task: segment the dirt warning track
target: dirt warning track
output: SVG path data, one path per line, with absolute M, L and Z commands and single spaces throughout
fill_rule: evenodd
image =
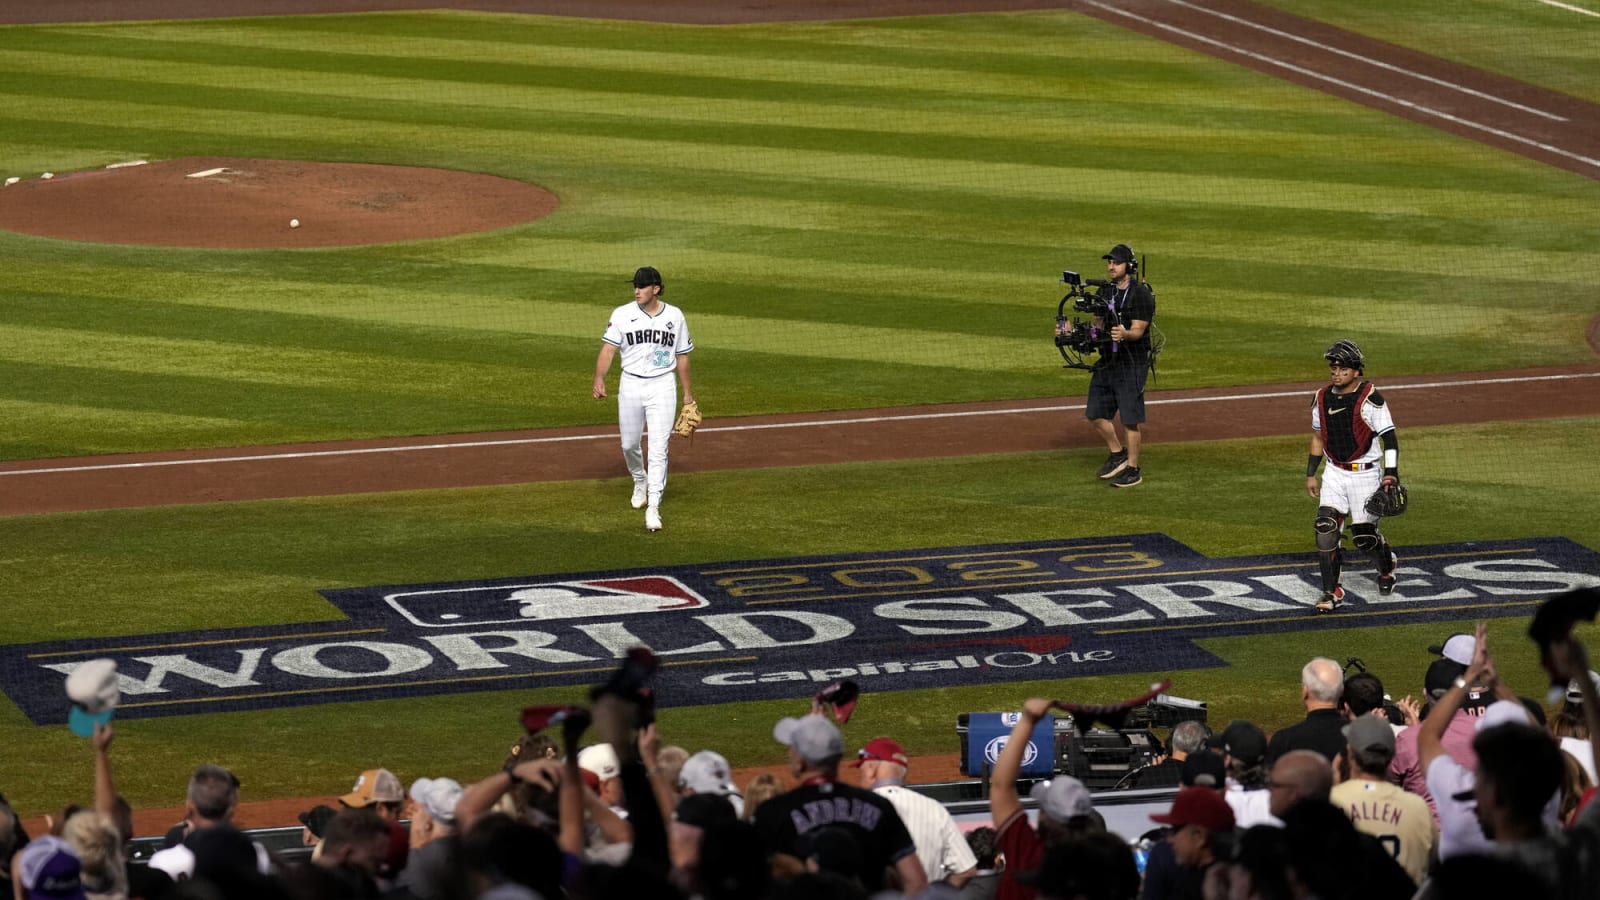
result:
M 615 427 L 558 429 L 55 459 L 0 463 L 0 516 L 88 510 L 623 477 Z M 1092 448 L 1102 444 L 1084 420 L 1081 398 L 925 406 L 708 420 L 694 438 L 673 452 L 674 471 L 687 472 Z M 1600 415 L 1600 366 L 1396 378 L 1379 383 L 1385 393 L 1403 397 L 1406 427 L 1522 419 Z M 1309 430 L 1308 402 L 1317 382 L 1151 392 L 1146 444 L 1299 434 Z

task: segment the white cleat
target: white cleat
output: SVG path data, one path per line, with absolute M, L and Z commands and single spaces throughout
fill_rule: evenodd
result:
M 631 499 L 631 506 L 635 509 L 641 509 L 646 505 L 647 499 L 647 485 L 635 483 Z
M 647 530 L 652 532 L 662 530 L 663 525 L 659 512 L 654 506 L 646 510 L 645 523 Z

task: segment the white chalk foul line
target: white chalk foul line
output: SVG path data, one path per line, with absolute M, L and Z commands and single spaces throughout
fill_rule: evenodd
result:
M 1549 6 L 1594 17 L 1600 18 L 1600 12 L 1598 12 L 1555 0 L 1537 0 L 1539 2 Z
M 1231 53 L 1281 68 L 1401 107 L 1578 162 L 1600 170 L 1600 160 L 1579 154 L 1550 144 L 1477 122 L 1290 63 L 1174 26 L 1154 21 L 1094 0 L 1079 0 L 1086 5 L 1164 31 L 1180 35 L 1189 40 L 1223 49 Z
M 252 462 L 482 448 L 486 447 L 552 444 L 617 439 L 616 431 L 591 434 L 339 449 L 232 456 L 52 467 L 0 471 L 0 477 Z M 812 428 L 942 419 L 1029 414 L 1082 410 L 1084 404 L 1052 404 L 1045 406 L 903 414 L 842 419 L 818 419 L 778 423 L 702 427 L 699 431 L 706 433 Z M 1600 372 L 1384 385 L 1384 392 L 1595 378 L 1600 378 Z M 1147 405 L 1165 405 L 1230 402 L 1291 397 L 1309 397 L 1310 390 L 1245 393 L 1187 398 L 1152 399 Z
M 1315 48 L 1378 68 L 1400 74 L 1558 122 L 1568 122 L 1568 118 L 1499 97 L 1489 93 L 1470 88 L 1442 79 L 1315 41 L 1300 35 L 1278 29 L 1240 17 L 1210 9 L 1184 0 L 1166 0 L 1166 2 L 1217 17 L 1235 24 L 1265 32 L 1281 38 Z

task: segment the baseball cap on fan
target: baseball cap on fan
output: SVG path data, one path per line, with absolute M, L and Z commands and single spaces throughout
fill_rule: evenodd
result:
M 859 758 L 853 765 L 857 767 L 868 761 L 882 761 L 891 762 L 902 766 L 909 767 L 909 759 L 903 748 L 898 742 L 886 737 L 881 737 L 870 740 L 858 754 Z
M 641 287 L 653 285 L 658 286 L 663 286 L 663 282 L 659 271 L 655 267 L 645 266 L 637 269 L 633 276 L 631 282 L 634 287 Z
M 689 757 L 680 769 L 679 782 L 681 786 L 698 794 L 708 794 L 727 795 L 737 793 L 737 788 L 733 783 L 729 764 L 722 755 L 710 750 L 702 750 Z
M 1578 679 L 1573 679 L 1569 681 L 1566 694 L 1566 700 L 1571 703 L 1577 704 L 1582 702 L 1582 696 L 1580 687 L 1580 683 Z M 1591 670 L 1588 674 L 1592 684 L 1600 691 L 1600 675 Z
M 1476 644 L 1474 636 L 1461 633 L 1450 635 L 1442 644 L 1429 646 L 1428 651 L 1433 654 L 1450 660 L 1463 666 L 1470 665 L 1476 649 Z
M 1040 811 L 1054 821 L 1065 824 L 1073 819 L 1094 814 L 1092 796 L 1083 782 L 1071 776 L 1061 775 L 1049 781 L 1037 782 L 1032 787 L 1028 796 L 1038 804 Z
M 1265 758 L 1268 744 L 1265 734 L 1260 727 L 1247 720 L 1233 720 L 1220 735 L 1214 736 L 1210 740 L 1210 746 L 1220 750 L 1248 765 L 1259 763 Z
M 405 792 L 400 779 L 387 769 L 379 768 L 361 772 L 351 792 L 338 798 L 347 807 L 364 808 L 377 803 L 402 803 L 405 798 Z
M 778 720 L 773 731 L 774 739 L 788 746 L 808 763 L 821 763 L 837 759 L 843 755 L 843 743 L 841 734 L 835 726 L 820 715 L 808 715 L 800 718 L 788 717 Z
M 110 659 L 92 659 L 79 665 L 67 676 L 65 690 L 71 702 L 68 724 L 72 733 L 82 737 L 93 737 L 96 725 L 110 722 L 120 698 L 115 661 Z
M 420 778 L 413 783 L 408 796 L 433 819 L 442 824 L 455 825 L 456 807 L 464 792 L 462 787 L 456 780 L 446 777 L 441 777 L 436 779 Z
M 620 762 L 616 753 L 610 744 L 594 744 L 580 750 L 577 761 L 580 768 L 593 773 L 602 782 L 620 777 Z
M 1127 244 L 1119 243 L 1112 248 L 1108 253 L 1103 255 L 1103 259 L 1125 264 L 1130 263 L 1134 260 L 1134 253 L 1131 247 Z
M 82 900 L 85 896 L 81 881 L 81 861 L 70 845 L 60 837 L 45 835 L 32 841 L 23 849 L 17 862 L 17 870 L 26 900 Z

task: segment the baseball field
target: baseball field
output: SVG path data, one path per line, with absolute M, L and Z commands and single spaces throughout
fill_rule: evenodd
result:
M 1359 603 L 1297 626 L 1175 622 L 1214 663 L 1191 667 L 1130 636 L 1117 672 L 1031 680 L 978 668 L 914 690 L 869 687 L 845 740 L 893 733 L 916 755 L 952 754 L 958 712 L 1011 709 L 1033 694 L 1108 701 L 1170 676 L 1175 695 L 1209 701 L 1213 720 L 1296 721 L 1299 667 L 1312 656 L 1359 657 L 1399 695 L 1419 691 L 1429 645 L 1487 615 L 1507 679 L 1531 696 L 1545 687 L 1523 633 L 1531 599 L 1560 585 L 1600 583 L 1600 89 L 1600 6 L 1519 0 L 1353 5 L 1302 0 L 930 4 L 777 4 L 779 22 L 646 22 L 629 2 L 198 19 L 153 0 L 147 21 L 0 24 L 0 232 L 0 651 L 1 792 L 26 816 L 88 798 L 90 747 L 62 727 L 67 699 L 29 688 L 43 665 L 93 654 L 188 654 L 247 683 L 236 648 L 266 637 L 368 626 L 322 593 L 373 586 L 543 582 L 622 571 L 775 567 L 774 561 L 929 555 L 946 549 L 1162 535 L 1208 558 L 1312 573 L 1312 501 L 1303 492 L 1308 403 L 1334 339 L 1358 341 L 1393 408 L 1414 511 L 1384 526 L 1402 555 L 1438 557 L 1559 539 L 1564 576 L 1394 606 Z M 576 701 L 613 661 L 589 645 L 592 665 L 528 671 L 454 690 L 446 673 L 380 690 L 241 690 L 237 704 L 180 698 L 118 718 L 119 786 L 136 807 L 172 806 L 194 764 L 220 762 L 241 776 L 246 800 L 335 795 L 363 768 L 471 779 L 497 766 L 525 703 Z M 1050 339 L 1064 268 L 1100 278 L 1105 250 L 1123 240 L 1143 253 L 1167 342 L 1154 379 L 1142 486 L 1113 492 L 1092 476 L 1104 454 L 1081 415 L 1087 374 L 1065 369 Z M 615 441 L 615 405 L 589 393 L 600 334 L 636 265 L 655 265 L 691 324 L 703 433 L 674 444 L 664 532 L 645 533 Z M 816 685 L 799 682 L 722 703 L 662 702 L 667 741 L 722 750 L 739 767 L 777 762 L 770 723 L 802 708 Z M 819 646 L 816 667 L 859 665 Z

